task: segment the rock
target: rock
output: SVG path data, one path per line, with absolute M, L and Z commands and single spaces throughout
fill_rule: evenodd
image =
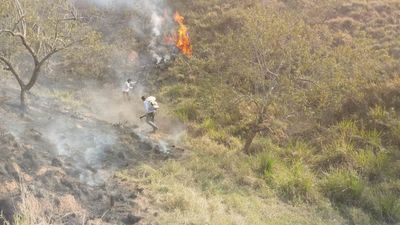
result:
M 125 219 L 124 218 L 122 222 L 126 224 L 126 225 L 130 225 L 138 223 L 142 218 L 134 215 L 130 213 L 129 213 Z
M 116 155 L 121 159 L 126 159 L 126 158 L 123 152 L 120 152 Z
M 137 198 L 137 195 L 136 194 L 132 192 L 128 197 L 128 198 L 133 199 Z
M 23 158 L 21 167 L 26 171 L 33 171 L 37 169 L 38 169 L 38 161 L 34 154 L 30 151 L 25 151 L 23 154 Z
M 62 167 L 63 166 L 62 161 L 56 158 L 54 158 L 53 160 L 52 158 L 51 165 L 57 167 Z
M 16 168 L 10 163 L 9 163 L 7 164 L 6 164 L 4 168 L 5 168 L 7 174 L 12 177 L 16 180 L 19 180 L 19 174 Z
M 36 130 L 31 128 L 30 131 L 30 132 L 32 136 L 35 140 L 40 140 L 42 136 L 42 133 Z

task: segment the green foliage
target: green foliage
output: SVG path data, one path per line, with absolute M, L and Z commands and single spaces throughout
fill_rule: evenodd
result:
M 261 153 L 256 155 L 256 161 L 257 169 L 256 169 L 259 174 L 267 181 L 271 178 L 274 172 L 275 166 L 275 159 L 270 155 L 272 154 L 267 152 L 263 152 Z
M 191 102 L 186 102 L 181 104 L 175 109 L 175 113 L 180 120 L 184 122 L 187 122 L 194 121 L 199 118 L 198 107 L 195 103 Z
M 279 194 L 285 199 L 295 203 L 302 202 L 315 202 L 317 197 L 317 193 L 315 187 L 315 177 L 309 169 L 305 166 L 300 163 L 296 163 L 289 168 L 290 172 L 287 177 L 279 179 L 281 180 L 278 186 Z
M 397 194 L 384 192 L 386 193 L 381 193 L 375 194 L 373 204 L 373 209 L 374 213 L 378 215 L 379 217 L 392 223 L 399 222 L 400 220 L 400 199 L 399 199 Z
M 260 185 L 249 185 L 252 179 L 263 179 L 268 187 L 281 198 L 292 203 L 325 201 L 319 196 L 326 196 L 342 210 L 351 209 L 346 216 L 356 224 L 385 223 L 389 214 L 380 216 L 371 208 L 380 206 L 378 198 L 368 199 L 366 193 L 377 188 L 384 182 L 398 180 L 400 154 L 395 150 L 400 142 L 399 109 L 400 83 L 396 78 L 398 65 L 389 46 L 381 43 L 394 43 L 393 27 L 389 28 L 399 7 L 388 1 L 373 3 L 346 1 L 320 1 L 316 4 L 309 1 L 280 1 L 276 4 L 261 5 L 254 2 L 216 0 L 212 1 L 197 1 L 193 4 L 181 3 L 187 12 L 194 44 L 194 55 L 191 59 L 179 58 L 169 69 L 167 79 L 170 84 L 175 80 L 197 90 L 191 92 L 171 86 L 170 95 L 179 98 L 177 107 L 186 106 L 186 100 L 194 101 L 197 107 L 195 119 L 189 120 L 187 114 L 179 111 L 180 115 L 201 131 L 196 134 L 216 144 L 210 144 L 206 147 L 199 145 L 196 149 L 220 158 L 226 157 L 227 152 L 235 153 L 239 144 L 231 149 L 225 144 L 231 135 L 243 143 L 254 124 L 262 130 L 254 139 L 249 151 L 254 155 L 224 162 L 222 172 L 211 165 L 218 172 L 238 176 L 239 184 L 259 190 Z M 384 30 L 377 26 L 378 20 L 387 21 L 380 26 L 386 26 Z M 363 204 L 372 205 L 365 208 Z
M 326 176 L 321 185 L 322 190 L 326 195 L 328 197 L 333 201 L 338 203 L 352 205 L 350 204 L 356 205 L 360 205 L 363 192 L 365 188 L 365 185 L 361 178 L 355 173 L 350 171 L 344 170 L 338 170 L 332 172 Z
M 389 157 L 387 153 L 385 152 L 380 152 L 376 154 L 371 150 L 365 150 L 359 152 L 356 157 L 357 164 L 360 171 L 368 177 L 370 181 L 378 180 L 382 180 L 387 172 L 389 163 Z

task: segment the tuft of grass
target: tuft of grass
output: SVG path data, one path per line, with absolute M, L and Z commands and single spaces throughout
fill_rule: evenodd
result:
M 354 167 L 355 164 L 354 159 L 355 149 L 352 143 L 345 140 L 346 139 L 341 139 L 336 141 L 331 145 L 326 148 L 323 153 L 318 156 L 318 166 L 319 168 L 323 168 L 325 170 L 329 170 L 341 168 L 350 168 Z
M 372 224 L 372 222 L 370 216 L 365 212 L 362 209 L 354 207 L 351 207 L 348 211 L 348 213 L 352 223 L 355 225 L 361 225 Z
M 368 149 L 366 150 L 361 150 L 361 151 L 357 153 L 355 158 L 357 162 L 358 168 L 360 172 L 368 177 L 370 181 L 382 180 L 388 168 L 389 162 L 389 158 L 387 153 L 385 152 L 380 152 L 376 154 L 375 154 L 373 150 Z
M 185 122 L 195 121 L 195 120 L 199 119 L 199 112 L 196 105 L 192 102 L 187 102 L 180 104 L 175 111 L 176 116 L 182 121 Z
M 274 171 L 275 160 L 270 153 L 265 152 L 258 154 L 256 157 L 256 162 L 257 167 L 256 169 L 259 174 L 266 180 L 269 180 L 272 176 Z
M 295 142 L 290 143 L 287 147 L 283 149 L 283 156 L 281 153 L 281 157 L 283 157 L 286 162 L 293 163 L 301 162 L 303 163 L 312 164 L 315 159 L 315 151 L 312 146 L 311 146 L 305 142 L 300 140 L 296 140 Z
M 385 108 L 379 105 L 374 106 L 376 107 L 371 107 L 369 110 L 368 115 L 373 119 L 379 121 L 385 121 L 387 117 L 388 119 L 389 114 L 385 109 Z
M 280 196 L 287 200 L 294 203 L 310 202 L 315 202 L 317 198 L 317 192 L 315 188 L 315 177 L 311 171 L 301 163 L 297 163 L 291 167 L 289 176 L 283 179 L 282 180 L 278 187 L 279 192 Z
M 394 224 L 400 222 L 400 201 L 398 193 L 396 193 L 386 189 L 386 188 L 382 186 L 374 189 L 365 194 L 364 199 L 365 206 L 363 207 L 367 210 L 371 211 L 373 215 L 383 221 Z
M 338 131 L 341 135 L 345 137 L 349 137 L 350 136 L 358 133 L 359 131 L 359 130 L 356 124 L 353 120 L 341 120 L 336 126 L 338 130 Z
M 365 188 L 365 185 L 361 178 L 354 172 L 346 170 L 338 170 L 329 174 L 322 183 L 321 186 L 323 193 L 333 201 L 337 203 L 351 205 L 360 205 L 363 192 Z

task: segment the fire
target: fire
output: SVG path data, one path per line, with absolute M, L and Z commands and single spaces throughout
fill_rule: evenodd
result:
M 188 56 L 191 56 L 192 54 L 192 48 L 191 44 L 187 27 L 184 24 L 184 18 L 185 17 L 181 16 L 177 11 L 174 16 L 175 21 L 179 24 L 179 29 L 177 33 L 176 42 L 176 47 L 180 49 L 182 53 Z

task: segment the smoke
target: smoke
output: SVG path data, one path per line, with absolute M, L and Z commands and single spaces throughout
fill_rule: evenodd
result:
M 97 185 L 102 184 L 107 177 L 98 173 L 102 170 L 103 162 L 106 156 L 105 154 L 115 143 L 117 139 L 116 133 L 110 129 L 108 125 L 99 123 L 94 123 L 90 121 L 78 121 L 75 119 L 63 116 L 59 116 L 53 119 L 48 125 L 41 128 L 41 131 L 48 140 L 56 146 L 54 154 L 61 157 L 67 158 L 70 163 L 72 163 L 73 168 L 79 172 L 79 177 L 81 181 L 90 185 Z
M 146 62 L 151 63 L 159 64 L 163 62 L 168 62 L 171 58 L 171 49 L 165 46 L 164 39 L 165 34 L 174 29 L 174 23 L 172 17 L 172 11 L 165 0 L 86 0 L 89 2 L 98 6 L 98 7 L 115 10 L 122 10 L 129 11 L 136 16 L 129 22 L 130 29 L 139 37 L 147 39 L 148 45 L 148 53 L 154 62 Z
M 176 145 L 184 133 L 184 127 L 176 121 L 172 121 L 165 115 L 160 114 L 156 116 L 156 121 L 164 135 L 157 139 L 152 138 L 146 133 L 152 129 L 138 117 L 144 114 L 143 102 L 139 99 L 143 95 L 149 95 L 144 84 L 138 83 L 130 94 L 131 101 L 123 101 L 121 87 L 127 78 L 141 80 L 140 67 L 144 64 L 158 64 L 171 58 L 169 49 L 163 45 L 163 34 L 169 30 L 174 24 L 170 15 L 172 11 L 164 0 L 85 0 L 88 2 L 107 9 L 129 9 L 138 15 L 138 20 L 132 19 L 126 24 L 136 35 L 146 37 L 146 44 L 147 50 L 153 61 L 147 62 L 147 58 L 139 53 L 139 49 L 125 49 L 125 53 L 111 52 L 109 56 L 113 62 L 111 66 L 115 72 L 116 80 L 111 84 L 100 86 L 95 82 L 86 82 L 83 89 L 75 90 L 69 90 L 66 83 L 60 83 L 69 91 L 76 91 L 79 98 L 86 104 L 78 110 L 85 115 L 82 119 L 72 118 L 70 112 L 60 113 L 57 107 L 52 108 L 51 102 L 55 101 L 42 98 L 37 98 L 31 113 L 34 123 L 19 122 L 17 117 L 11 117 L 12 113 L 0 118 L 0 121 L 16 135 L 24 139 L 25 131 L 33 128 L 41 133 L 54 147 L 53 155 L 68 158 L 68 162 L 72 162 L 72 167 L 79 171 L 79 177 L 81 181 L 92 185 L 102 184 L 108 175 L 104 171 L 103 159 L 107 157 L 107 153 L 118 141 L 118 133 L 109 125 L 121 123 L 129 126 L 136 127 L 135 131 L 142 141 L 152 143 L 160 152 L 168 153 L 172 145 Z M 135 64 L 135 68 L 129 71 L 122 69 L 123 65 L 129 62 L 128 58 L 129 54 L 122 54 L 135 52 L 133 58 L 140 62 Z M 51 89 L 50 84 L 42 76 L 39 82 L 44 84 L 46 89 Z M 71 87 L 82 86 L 82 82 L 71 83 Z M 104 35 L 111 35 L 115 31 L 111 30 L 110 34 L 104 33 Z M 38 90 L 38 84 L 33 91 Z M 54 89 L 62 89 L 61 86 Z M 162 103 L 160 111 L 163 111 Z

